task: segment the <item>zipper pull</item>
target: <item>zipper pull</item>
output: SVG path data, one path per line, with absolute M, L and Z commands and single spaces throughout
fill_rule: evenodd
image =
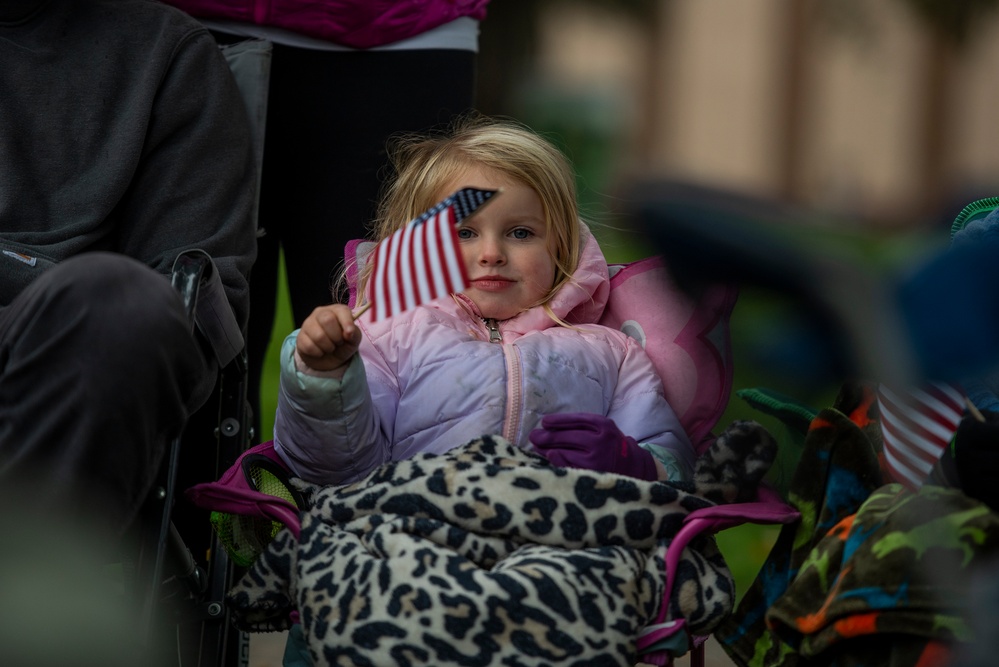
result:
M 502 343 L 501 334 L 499 330 L 498 323 L 494 318 L 484 319 L 485 326 L 489 329 L 489 342 L 494 343 Z

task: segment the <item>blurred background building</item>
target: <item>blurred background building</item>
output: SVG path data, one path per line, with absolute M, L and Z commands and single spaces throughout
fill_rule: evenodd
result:
M 947 224 L 972 198 L 999 194 L 999 125 L 994 114 L 999 105 L 999 13 L 996 0 L 536 0 L 528 2 L 494 1 L 482 29 L 478 94 L 482 111 L 513 116 L 560 136 L 583 173 L 583 189 L 598 201 L 630 174 L 656 175 L 748 192 L 841 213 L 887 229 L 925 229 Z

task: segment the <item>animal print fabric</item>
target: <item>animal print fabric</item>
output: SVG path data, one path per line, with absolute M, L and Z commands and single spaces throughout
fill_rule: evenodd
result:
M 546 461 L 497 437 L 484 437 L 442 455 L 425 455 L 383 466 L 353 485 L 314 489 L 310 511 L 303 513 L 300 539 L 283 529 L 228 597 L 238 626 L 250 632 L 289 628 L 289 613 L 297 609 L 315 665 L 633 665 L 636 661 L 636 634 L 654 619 L 665 599 L 665 550 L 690 511 L 715 504 L 682 485 L 641 481 L 617 475 L 551 467 Z M 666 618 L 684 617 L 692 633 L 708 634 L 734 606 L 734 586 L 728 569 L 711 536 L 701 536 L 684 551 Z

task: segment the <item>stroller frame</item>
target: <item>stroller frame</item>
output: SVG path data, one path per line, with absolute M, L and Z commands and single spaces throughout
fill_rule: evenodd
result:
M 176 661 L 167 661 L 165 656 L 154 656 L 160 664 L 194 665 L 234 667 L 249 664 L 249 636 L 232 626 L 223 598 L 236 576 L 235 568 L 211 531 L 206 529 L 208 523 L 203 516 L 195 515 L 186 521 L 177 515 L 176 497 L 182 470 L 181 455 L 184 446 L 204 443 L 206 434 L 193 433 L 190 421 L 185 433 L 171 442 L 152 490 L 143 508 L 137 537 L 138 549 L 130 582 L 140 605 L 142 640 L 151 649 L 157 645 L 156 632 L 173 625 L 178 636 Z M 204 474 L 217 476 L 229 467 L 248 446 L 252 437 L 250 412 L 246 398 L 247 377 L 245 350 L 241 349 L 232 361 L 221 368 L 215 391 L 202 411 L 217 409 L 216 415 L 206 414 L 214 423 L 214 448 L 203 448 L 210 456 L 199 457 L 198 465 L 207 469 Z M 178 257 L 170 280 L 182 297 L 193 331 L 199 299 L 205 298 L 204 287 L 215 275 L 211 259 L 203 252 L 187 252 Z
M 249 665 L 249 636 L 232 625 L 223 597 L 235 579 L 237 571 L 202 512 L 193 512 L 187 517 L 178 517 L 175 509 L 193 509 L 175 506 L 179 478 L 185 471 L 181 461 L 182 445 L 202 442 L 203 435 L 195 433 L 195 425 L 189 422 L 186 433 L 172 442 L 146 507 L 134 582 L 141 602 L 141 621 L 146 645 L 152 645 L 154 628 L 173 623 L 178 633 L 177 660 L 172 664 L 230 667 Z M 221 326 L 240 347 L 229 362 L 222 364 L 215 392 L 199 413 L 208 428 L 214 428 L 214 457 L 197 460 L 199 471 L 188 483 L 218 478 L 248 448 L 254 436 L 252 429 L 253 418 L 247 400 L 248 369 L 244 342 L 227 303 L 218 303 L 212 312 L 225 322 Z M 268 40 L 251 38 L 219 46 L 244 101 L 252 135 L 259 190 L 265 131 L 272 45 Z M 203 253 L 183 253 L 175 263 L 170 282 L 182 295 L 193 330 L 200 301 L 206 297 L 203 289 L 216 275 L 210 258 Z M 166 619 L 162 600 L 168 595 L 178 603 Z M 180 641 L 183 629 L 193 629 L 191 642 Z M 207 414 L 211 406 L 217 406 L 217 414 Z M 201 536 L 194 535 L 197 529 L 204 531 Z M 185 659 L 189 652 L 195 660 Z M 252 213 L 256 221 L 257 205 Z M 195 559 L 194 553 L 205 554 Z

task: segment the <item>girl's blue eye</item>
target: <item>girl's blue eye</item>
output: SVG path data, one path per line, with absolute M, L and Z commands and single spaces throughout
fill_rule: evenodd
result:
M 524 228 L 518 228 L 512 231 L 513 236 L 517 239 L 522 240 L 529 238 L 532 234 L 531 230 Z
M 469 229 L 465 228 L 459 228 L 457 231 L 457 235 L 459 239 L 466 239 L 471 238 L 471 233 Z

